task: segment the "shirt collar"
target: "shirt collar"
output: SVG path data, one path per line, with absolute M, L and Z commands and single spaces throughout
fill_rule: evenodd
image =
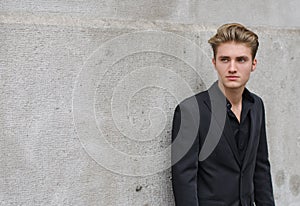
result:
M 254 100 L 253 96 L 250 91 L 246 88 L 245 88 L 242 95 L 244 99 L 245 99 L 251 102 L 252 103 L 254 103 Z
M 243 104 L 254 103 L 254 99 L 250 91 L 249 91 L 246 87 L 243 92 L 242 97 Z M 226 103 L 227 109 L 231 109 L 232 106 L 229 100 L 226 97 Z

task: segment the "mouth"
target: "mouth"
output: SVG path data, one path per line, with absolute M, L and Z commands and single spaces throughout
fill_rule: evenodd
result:
M 239 77 L 237 76 L 226 76 L 227 79 L 231 81 L 237 80 Z

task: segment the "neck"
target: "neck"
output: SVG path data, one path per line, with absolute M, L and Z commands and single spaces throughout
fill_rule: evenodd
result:
M 220 89 L 224 95 L 230 102 L 233 105 L 231 106 L 236 106 L 241 105 L 242 101 L 242 95 L 245 87 L 237 88 L 233 89 L 227 88 L 224 87 L 222 83 L 221 84 L 219 80 L 218 85 Z

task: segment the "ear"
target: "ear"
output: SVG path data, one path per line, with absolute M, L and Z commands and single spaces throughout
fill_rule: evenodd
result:
M 216 69 L 216 62 L 215 58 L 212 58 L 212 63 Z
M 255 58 L 252 63 L 251 72 L 252 72 L 256 69 L 257 61 Z

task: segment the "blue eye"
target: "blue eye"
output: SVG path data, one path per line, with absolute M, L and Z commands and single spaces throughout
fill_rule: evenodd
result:
M 229 60 L 224 58 L 220 60 L 223 62 L 228 62 Z
M 237 61 L 242 63 L 247 61 L 247 58 L 243 57 L 241 57 L 237 59 Z

